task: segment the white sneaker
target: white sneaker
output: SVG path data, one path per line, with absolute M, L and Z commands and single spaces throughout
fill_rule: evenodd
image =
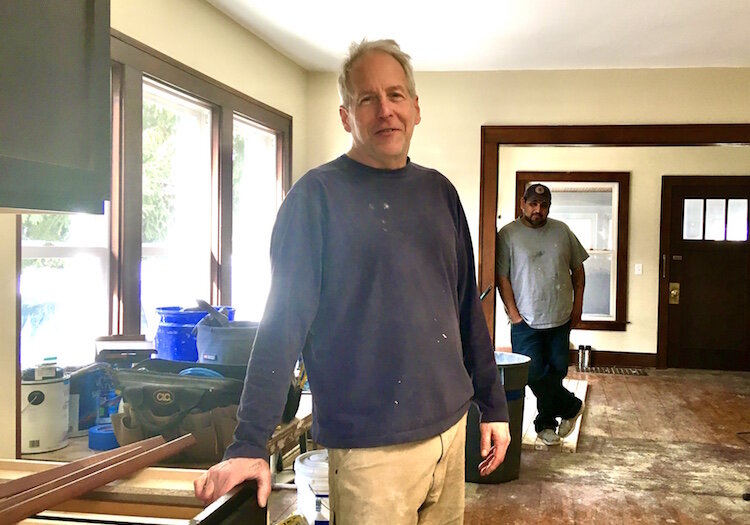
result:
M 545 445 L 550 446 L 560 445 L 561 439 L 553 429 L 546 428 L 536 434 L 538 437 Z
M 564 438 L 568 436 L 574 429 L 576 425 L 578 418 L 582 416 L 585 407 L 585 403 L 583 401 L 579 410 L 572 418 L 566 419 L 562 419 L 558 429 L 557 433 L 560 438 Z

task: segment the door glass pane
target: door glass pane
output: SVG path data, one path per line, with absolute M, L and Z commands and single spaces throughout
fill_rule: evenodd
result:
M 231 280 L 232 305 L 236 310 L 235 319 L 256 320 L 261 318 L 270 286 L 270 260 L 269 255 L 271 233 L 280 201 L 280 194 L 277 176 L 277 146 L 275 133 L 241 117 L 234 117 L 233 182 Z
M 703 199 L 685 199 L 684 202 L 683 227 L 683 240 L 701 240 L 703 237 Z
M 612 272 L 613 266 L 611 253 L 593 253 L 584 263 L 586 284 L 584 290 L 583 313 L 586 319 L 598 320 L 602 318 L 614 318 L 614 311 Z
M 725 209 L 726 203 L 725 199 L 706 199 L 706 209 L 705 240 L 725 240 Z
M 727 213 L 727 240 L 736 241 L 746 241 L 748 238 L 748 199 L 729 199 Z
M 211 208 L 211 110 L 197 101 L 150 80 L 145 80 L 143 87 L 142 255 L 141 268 L 141 330 L 150 339 L 154 335 L 159 319 L 155 309 L 162 306 L 194 306 L 197 298 L 208 300 L 210 296 Z
M 93 362 L 95 357 L 94 339 L 108 334 L 109 316 L 109 213 L 104 215 L 70 214 L 38 214 L 22 215 L 22 265 L 20 285 L 21 295 L 21 368 L 33 367 L 47 358 L 55 358 L 60 366 L 78 366 Z

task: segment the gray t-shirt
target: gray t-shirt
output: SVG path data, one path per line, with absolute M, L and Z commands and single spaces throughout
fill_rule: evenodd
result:
M 496 271 L 498 277 L 504 276 L 509 278 L 514 294 L 516 305 L 525 322 L 532 328 L 541 329 L 561 326 L 570 319 L 573 302 L 573 290 L 571 276 L 571 271 L 577 269 L 589 256 L 578 240 L 565 223 L 549 218 L 544 226 L 537 228 L 528 227 L 519 218 L 500 229 L 497 235 L 496 256 Z

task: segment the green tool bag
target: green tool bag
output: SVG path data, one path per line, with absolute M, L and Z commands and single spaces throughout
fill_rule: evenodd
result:
M 193 433 L 198 443 L 173 458 L 174 461 L 185 462 L 214 463 L 222 459 L 225 450 L 232 441 L 237 422 L 236 415 L 243 387 L 246 366 L 204 364 L 156 359 L 149 359 L 137 364 L 133 369 L 113 369 L 114 384 L 123 401 L 123 412 L 112 415 L 113 430 L 120 446 L 158 435 L 162 435 L 169 440 L 188 433 Z M 291 383 L 281 423 L 288 423 L 293 419 L 299 406 L 301 390 L 296 381 Z M 181 375 L 197 368 L 199 372 L 213 371 L 217 377 L 208 377 L 201 375 Z
M 191 431 L 195 436 L 198 442 L 174 459 L 180 461 L 214 462 L 221 460 L 225 449 L 231 442 L 236 423 L 236 412 L 244 383 L 240 379 L 220 377 L 200 377 L 133 369 L 118 369 L 114 371 L 115 386 L 123 400 L 123 412 L 112 416 L 113 429 L 119 444 L 123 445 L 160 434 L 169 440 Z

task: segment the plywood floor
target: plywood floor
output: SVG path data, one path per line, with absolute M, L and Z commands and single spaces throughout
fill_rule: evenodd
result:
M 572 432 L 562 440 L 559 446 L 546 446 L 538 436 L 534 426 L 534 421 L 538 414 L 537 407 L 537 400 L 530 387 L 526 386 L 525 393 L 522 428 L 522 449 L 549 451 L 552 452 L 567 452 L 572 453 L 576 452 L 580 429 L 583 423 L 583 416 L 577 419 L 576 424 Z M 587 397 L 588 382 L 584 379 L 579 379 L 565 378 L 562 385 L 581 400 L 586 401 Z
M 649 370 L 649 376 L 629 376 L 575 373 L 572 369 L 569 378 L 588 381 L 587 404 L 575 454 L 552 454 L 544 451 L 522 450 L 520 479 L 497 485 L 466 484 L 466 525 L 525 524 L 541 523 L 625 525 L 636 524 L 750 524 L 750 502 L 742 500 L 742 494 L 750 491 L 750 443 L 737 433 L 750 432 L 750 373 L 678 370 Z M 283 490 L 273 492 L 269 508 L 272 524 L 291 513 L 297 504 L 295 491 Z

